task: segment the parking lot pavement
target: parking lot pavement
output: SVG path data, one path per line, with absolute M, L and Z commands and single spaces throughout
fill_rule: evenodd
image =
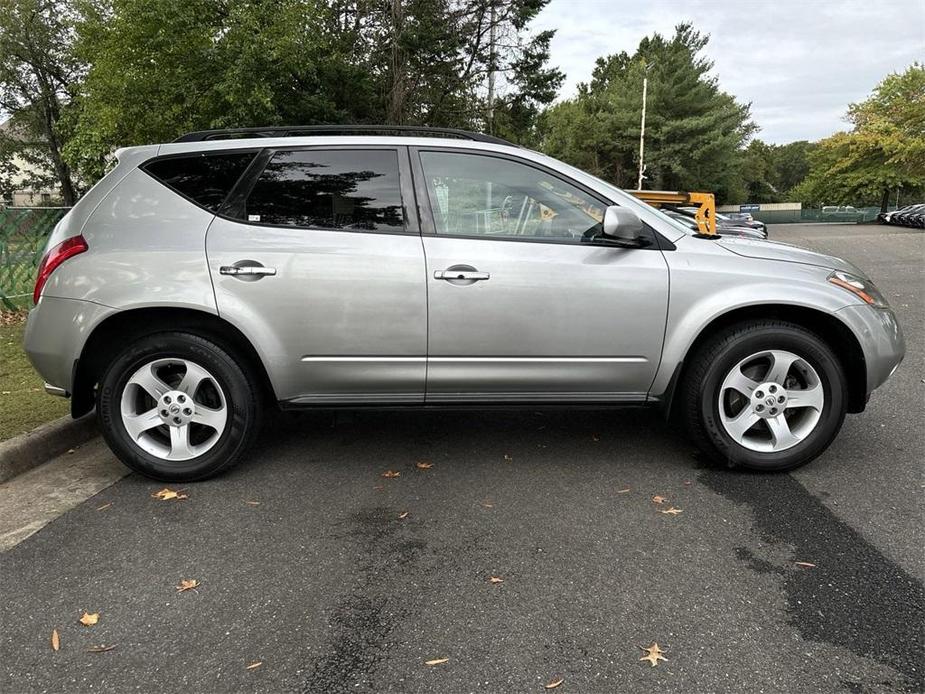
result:
M 899 313 L 908 340 L 908 359 L 861 416 L 849 417 L 840 437 L 823 457 L 794 475 L 755 475 L 715 469 L 699 461 L 687 443 L 650 411 L 323 413 L 278 418 L 249 463 L 216 480 L 188 486 L 186 499 L 161 501 L 150 496 L 163 486 L 131 474 L 0 556 L 0 692 L 24 691 L 543 691 L 544 684 L 564 679 L 557 691 L 836 692 L 920 691 L 923 687 L 923 495 L 925 355 L 922 267 L 925 235 L 887 227 L 771 227 L 772 238 L 841 254 L 868 269 Z M 665 651 L 658 668 L 638 659 L 653 641 Z M 101 615 L 95 627 L 77 623 L 84 610 Z M 194 590 L 176 592 L 183 579 L 200 581 Z M 60 634 L 60 651 L 53 651 L 49 641 L 53 628 Z M 115 649 L 97 653 L 86 650 L 103 644 Z

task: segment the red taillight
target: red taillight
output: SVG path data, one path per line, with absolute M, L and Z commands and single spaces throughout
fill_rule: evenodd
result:
M 40 263 L 33 295 L 33 302 L 37 304 L 45 284 L 52 273 L 57 268 L 66 260 L 88 250 L 88 244 L 82 235 L 77 235 L 63 241 L 48 251 Z

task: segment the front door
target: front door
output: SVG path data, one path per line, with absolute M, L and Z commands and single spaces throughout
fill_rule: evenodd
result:
M 426 365 L 426 292 L 422 246 L 413 209 L 409 215 L 402 200 L 413 197 L 405 148 L 326 148 L 266 150 L 242 182 L 208 231 L 207 251 L 219 313 L 243 331 L 261 354 L 279 399 L 295 403 L 316 404 L 351 402 L 408 403 L 423 402 Z
M 486 153 L 422 149 L 413 151 L 421 201 L 429 204 L 434 233 L 424 235 L 428 292 L 428 353 L 427 402 L 587 402 L 643 400 L 658 366 L 665 326 L 668 296 L 668 268 L 658 248 L 630 249 L 605 245 L 597 238 L 607 203 L 577 184 L 531 162 Z

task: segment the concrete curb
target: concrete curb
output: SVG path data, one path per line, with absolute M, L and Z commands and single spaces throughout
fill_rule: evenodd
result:
M 91 413 L 77 420 L 64 417 L 42 425 L 29 432 L 0 443 L 0 484 L 12 478 L 44 463 L 93 438 L 99 434 L 95 414 Z

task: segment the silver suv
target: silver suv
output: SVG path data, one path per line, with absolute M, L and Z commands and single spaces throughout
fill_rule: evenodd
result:
M 78 202 L 54 230 L 42 262 L 25 339 L 27 352 L 50 392 L 70 397 L 74 417 L 96 408 L 105 439 L 126 466 L 159 480 L 186 481 L 207 478 L 244 457 L 266 410 L 360 405 L 429 407 L 654 405 L 688 427 L 697 445 L 718 461 L 763 470 L 788 470 L 818 456 L 836 436 L 846 412 L 862 412 L 870 394 L 892 374 L 904 355 L 903 333 L 887 303 L 864 273 L 844 260 L 773 242 L 701 235 L 609 184 L 556 160 L 491 137 L 462 131 L 350 127 L 191 132 L 174 143 L 120 149 L 117 166 Z

